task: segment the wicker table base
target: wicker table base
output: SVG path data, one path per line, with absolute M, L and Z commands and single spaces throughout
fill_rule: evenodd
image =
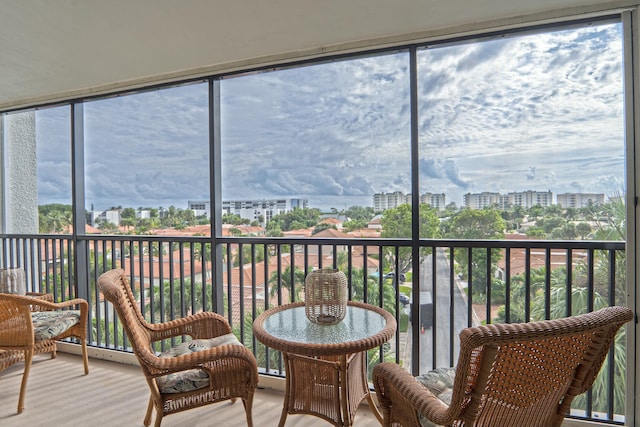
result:
M 305 414 L 317 416 L 339 427 L 352 425 L 354 416 L 359 405 L 364 398 L 368 399 L 370 407 L 382 424 L 382 417 L 373 400 L 368 385 L 366 370 L 366 351 L 353 354 L 334 356 L 310 357 L 293 354 L 284 353 L 285 362 L 287 367 L 285 400 L 279 426 L 283 427 L 288 414 Z
M 397 325 L 392 315 L 381 308 L 360 302 L 349 301 L 344 319 L 339 323 L 328 325 L 320 325 L 310 321 L 305 314 L 305 302 L 298 302 L 272 308 L 259 315 L 254 322 L 253 327 L 255 338 L 267 346 L 282 352 L 286 371 L 286 394 L 279 426 L 283 427 L 288 414 L 304 414 L 317 416 L 339 427 L 351 427 L 357 408 L 366 397 L 373 412 L 382 424 L 382 418 L 370 393 L 367 371 L 367 351 L 381 346 L 395 335 Z

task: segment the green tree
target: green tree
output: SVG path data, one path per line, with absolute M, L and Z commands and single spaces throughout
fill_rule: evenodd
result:
M 575 240 L 577 236 L 576 228 L 575 224 L 571 223 L 566 223 L 559 227 L 554 229 L 551 234 L 552 238 L 558 240 Z
M 343 229 L 347 231 L 348 232 L 350 232 L 367 227 L 368 222 L 367 222 L 363 220 L 351 220 L 343 223 Z
M 282 229 L 278 226 L 274 226 L 276 227 L 268 228 L 267 227 L 266 236 L 271 237 L 283 237 L 283 234 L 284 236 Z
M 397 207 L 385 210 L 381 219 L 382 230 L 381 235 L 382 238 L 410 238 L 412 233 L 412 209 L 410 205 L 406 204 Z M 421 204 L 419 208 L 419 234 L 421 238 L 436 238 L 440 237 L 440 222 L 435 209 L 425 204 Z M 399 270 L 396 274 L 405 273 L 411 269 L 412 261 L 412 253 L 410 247 L 400 247 L 398 253 L 398 260 Z M 389 249 L 384 253 L 389 265 L 396 265 L 395 253 L 394 250 Z M 425 258 L 428 254 L 426 250 L 423 255 Z
M 623 197 L 614 195 L 610 197 L 611 202 L 604 205 L 596 205 L 590 204 L 585 210 L 585 215 L 591 218 L 595 223 L 594 240 L 611 240 L 624 241 L 626 238 L 626 208 Z
M 242 250 L 241 254 L 238 245 L 232 245 L 231 255 L 232 259 L 232 263 L 233 267 L 238 267 L 246 264 L 250 262 L 258 263 L 264 261 L 264 245 L 242 245 Z
M 238 225 L 242 225 L 249 224 L 251 220 L 241 218 L 239 214 L 234 214 L 224 213 L 222 219 L 222 223 L 225 224 Z
M 566 223 L 565 219 L 561 217 L 545 217 L 536 223 L 541 226 L 547 234 L 551 234 L 554 229 L 561 227 Z
M 332 224 L 321 223 L 317 225 L 316 225 L 313 230 L 312 235 L 314 235 L 323 231 L 327 229 L 333 229 L 337 230 L 337 228 L 336 226 Z
M 526 229 L 526 235 L 530 238 L 535 238 L 533 239 L 540 238 L 544 238 L 546 235 L 544 229 L 538 226 L 534 226 Z
M 488 209 L 478 210 L 466 209 L 461 211 L 449 220 L 447 227 L 448 233 L 446 237 L 469 240 L 480 240 L 499 239 L 504 237 L 505 223 L 498 210 L 494 209 Z M 491 286 L 490 277 L 487 277 L 488 257 L 486 248 L 474 248 L 476 249 L 459 250 L 455 254 L 455 260 L 462 275 L 468 279 L 469 272 L 472 272 L 472 287 L 474 298 L 484 298 L 488 286 Z M 501 255 L 500 249 L 494 247 L 491 251 L 491 277 L 495 276 L 495 270 Z M 469 265 L 468 250 L 472 250 L 471 265 Z
M 202 266 L 202 271 L 204 272 L 204 276 L 205 282 L 209 280 L 211 276 L 211 262 L 212 258 L 211 245 L 210 243 L 193 243 L 194 259 L 200 261 Z
M 271 230 L 275 228 L 278 228 L 283 231 L 289 231 L 293 229 L 306 228 L 315 226 L 319 221 L 321 213 L 319 209 L 313 208 L 296 208 L 289 212 L 273 216 L 267 225 L 267 230 Z
M 582 240 L 585 240 L 587 236 L 591 233 L 592 229 L 591 225 L 585 222 L 578 222 L 580 223 L 576 224 L 575 230 Z
M 66 228 L 72 224 L 72 205 L 56 204 L 46 204 L 38 207 L 39 223 L 39 229 L 40 233 L 48 234 L 49 233 L 59 233 L 64 232 Z
M 123 209 L 120 215 L 122 220 L 126 218 L 129 219 L 136 219 L 136 212 L 134 208 L 129 207 Z
M 372 207 L 352 206 L 344 212 L 345 216 L 349 218 L 349 220 L 354 221 L 361 221 L 367 223 L 375 217 L 375 213 Z
M 155 289 L 153 296 L 153 321 L 157 322 L 170 320 L 183 317 L 190 314 L 194 314 L 201 311 L 210 311 L 212 308 L 210 300 L 207 300 L 206 308 L 203 301 L 203 286 L 202 282 L 195 282 L 192 287 L 191 279 L 186 278 L 182 282 L 178 279 L 164 281 L 163 286 Z M 161 320 L 161 312 L 164 313 L 165 318 Z
M 291 266 L 287 266 L 279 276 L 277 271 L 275 271 L 271 274 L 269 281 L 270 288 L 269 295 L 272 297 L 278 294 L 283 289 L 287 289 L 290 295 L 291 302 L 301 301 L 305 283 L 306 273 L 297 267 L 296 266 L 292 275 Z

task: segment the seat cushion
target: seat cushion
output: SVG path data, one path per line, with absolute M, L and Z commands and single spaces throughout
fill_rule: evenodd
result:
M 449 405 L 452 398 L 452 393 L 456 369 L 454 368 L 439 368 L 416 377 L 416 380 L 428 388 L 430 392 L 440 399 L 444 404 Z M 420 419 L 422 427 L 435 427 L 436 425 L 420 415 Z
M 161 393 L 178 393 L 192 391 L 207 387 L 209 386 L 209 377 L 206 371 L 199 369 L 192 369 L 166 375 L 155 379 Z M 237 339 L 233 333 L 232 333 L 209 339 L 198 339 L 187 341 L 160 353 L 159 357 L 164 358 L 176 357 L 181 355 L 204 350 L 224 345 L 242 345 Z
M 32 312 L 31 315 L 34 328 L 34 334 L 36 342 L 55 338 L 68 330 L 79 322 L 80 318 L 80 310 L 61 310 L 57 311 L 44 311 Z

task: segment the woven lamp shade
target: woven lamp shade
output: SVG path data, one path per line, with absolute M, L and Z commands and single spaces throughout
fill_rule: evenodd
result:
M 317 324 L 329 325 L 339 323 L 346 316 L 347 302 L 347 281 L 346 276 L 342 272 L 335 269 L 319 269 L 308 274 L 305 280 L 305 314 L 310 321 Z

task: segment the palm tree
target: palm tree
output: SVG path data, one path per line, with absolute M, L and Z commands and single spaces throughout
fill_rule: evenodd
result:
M 296 267 L 292 276 L 291 266 L 287 266 L 279 277 L 277 270 L 273 272 L 269 280 L 270 289 L 269 293 L 271 297 L 277 295 L 277 293 L 283 289 L 287 289 L 290 295 L 291 302 L 300 301 L 305 281 L 306 275 L 304 271 Z M 295 289 L 294 293 L 291 289 Z
M 62 231 L 63 227 L 64 219 L 62 213 L 59 211 L 53 211 L 48 215 L 47 219 L 49 231 L 55 233 Z
M 211 303 L 209 300 L 206 308 L 203 303 L 203 284 L 200 282 L 195 282 L 192 287 L 191 279 L 184 279 L 183 286 L 178 278 L 171 281 L 164 281 L 163 286 L 157 289 L 153 296 L 153 315 L 154 319 L 159 320 L 161 311 L 166 315 L 165 321 L 183 317 L 187 315 L 211 309 Z M 192 299 L 196 303 L 192 306 Z
M 210 265 L 212 257 L 211 250 L 211 243 L 195 243 L 194 249 L 194 259 L 201 262 L 203 274 L 206 282 L 211 278 L 211 270 Z M 226 254 L 226 247 L 222 247 L 225 251 Z

